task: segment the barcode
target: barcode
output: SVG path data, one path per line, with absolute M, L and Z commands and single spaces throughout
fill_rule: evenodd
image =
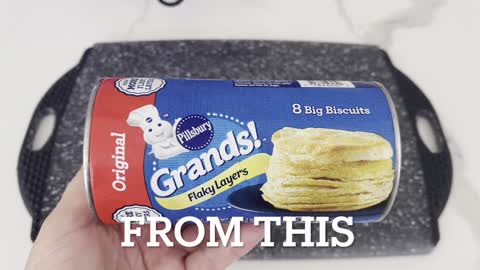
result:
M 352 82 L 348 81 L 343 81 L 323 80 L 298 80 L 299 85 L 302 87 L 319 87 L 340 88 L 355 88 L 355 86 Z

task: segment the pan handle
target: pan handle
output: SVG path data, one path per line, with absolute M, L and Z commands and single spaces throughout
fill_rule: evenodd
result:
M 41 212 L 43 203 L 42 196 L 46 187 L 46 178 L 50 169 L 49 166 L 52 152 L 57 135 L 60 120 L 63 116 L 78 75 L 84 60 L 82 60 L 79 64 L 70 70 L 51 86 L 51 87 L 43 97 L 35 109 L 22 144 L 18 160 L 17 168 L 17 172 L 20 191 L 22 198 L 32 218 L 31 240 L 35 240 L 44 217 Z M 52 132 L 45 144 L 39 149 L 33 149 L 33 142 L 42 119 L 48 115 L 55 115 L 55 124 Z M 85 59 L 90 50 L 87 50 L 82 59 Z
M 421 138 L 417 125 L 415 125 L 414 130 L 417 141 L 417 145 L 421 159 L 426 181 L 427 191 L 429 195 L 434 218 L 438 218 L 442 212 L 448 200 L 452 184 L 452 177 L 453 173 L 451 156 L 448 147 L 445 136 L 442 130 L 440 122 L 436 113 L 432 105 L 428 99 L 418 87 L 403 73 L 392 65 L 397 82 L 402 92 L 410 119 L 412 123 L 416 123 L 418 117 L 424 117 L 430 122 L 436 137 L 436 141 L 438 145 L 438 151 L 434 152 L 430 151 Z

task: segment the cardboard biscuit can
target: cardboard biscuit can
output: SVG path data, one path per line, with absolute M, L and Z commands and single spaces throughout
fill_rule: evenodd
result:
M 401 152 L 399 127 L 393 102 L 385 88 L 377 82 L 328 81 L 314 80 L 214 80 L 133 78 L 105 78 L 100 80 L 92 94 L 87 113 L 84 144 L 84 175 L 89 202 L 97 217 L 104 223 L 116 223 L 129 216 L 143 217 L 164 216 L 175 222 L 184 216 L 194 216 L 205 222 L 208 216 L 215 216 L 227 223 L 231 217 L 239 216 L 249 223 L 257 216 L 352 216 L 355 222 L 373 222 L 381 220 L 388 214 L 394 202 L 399 181 Z

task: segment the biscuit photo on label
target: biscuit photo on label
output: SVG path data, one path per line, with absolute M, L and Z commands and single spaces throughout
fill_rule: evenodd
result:
M 271 159 L 266 173 L 267 181 L 261 188 L 263 199 L 271 204 L 276 208 L 294 211 L 309 211 L 313 212 L 330 211 L 346 211 L 363 209 L 377 204 L 387 199 L 392 191 L 393 187 L 394 172 L 392 159 L 393 151 L 392 147 L 386 139 L 376 134 L 367 132 L 356 132 L 341 130 L 321 128 L 311 128 L 299 129 L 286 127 L 275 132 L 272 136 L 274 147 Z

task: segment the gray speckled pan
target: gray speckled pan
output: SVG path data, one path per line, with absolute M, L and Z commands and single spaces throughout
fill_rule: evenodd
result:
M 389 216 L 381 223 L 359 224 L 354 225 L 355 243 L 349 248 L 282 248 L 280 244 L 273 248 L 256 248 L 245 258 L 309 258 L 367 256 L 426 253 L 432 249 L 439 240 L 439 233 L 437 220 L 447 200 L 451 183 L 451 159 L 437 117 L 431 105 L 418 88 L 406 77 L 393 67 L 387 55 L 375 46 L 297 42 L 247 41 L 160 41 L 148 42 L 97 44 L 87 51 L 79 64 L 58 81 L 44 97 L 35 111 L 20 154 L 18 168 L 19 182 L 25 203 L 33 217 L 32 240 L 36 237 L 42 222 L 59 200 L 67 183 L 82 164 L 82 145 L 85 114 L 90 93 L 99 78 L 110 76 L 127 76 L 231 79 L 320 79 L 370 81 L 379 81 L 388 89 L 395 103 L 399 118 L 402 143 L 402 171 L 397 199 Z M 41 117 L 52 111 L 58 116 L 54 133 L 45 146 L 39 151 L 30 150 L 36 127 Z M 414 121 L 417 115 L 422 115 L 431 121 L 439 139 L 441 151 L 435 154 L 430 153 L 419 138 Z M 280 243 L 284 240 L 283 229 L 277 229 L 272 232 L 272 238 Z M 319 234 L 315 230 L 313 239 Z

